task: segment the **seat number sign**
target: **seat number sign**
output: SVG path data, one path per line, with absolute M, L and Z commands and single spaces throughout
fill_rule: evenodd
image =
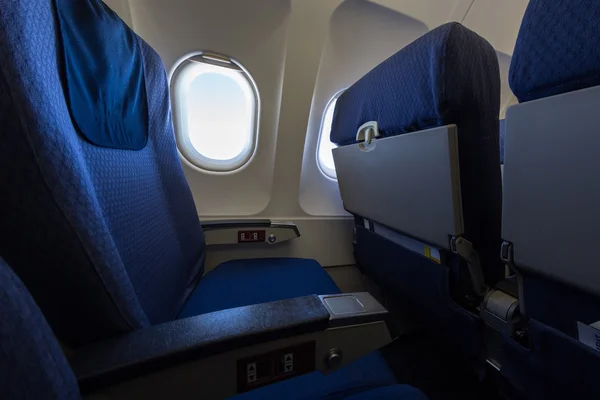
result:
M 243 231 L 238 231 L 238 243 L 265 242 L 266 238 L 266 230 L 245 230 Z

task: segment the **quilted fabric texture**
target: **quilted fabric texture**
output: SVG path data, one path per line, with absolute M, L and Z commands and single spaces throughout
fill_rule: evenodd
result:
M 340 145 L 354 144 L 357 129 L 366 122 L 376 119 L 384 136 L 391 136 L 449 124 L 457 124 L 460 158 L 459 162 L 465 230 L 465 237 L 473 243 L 481 258 L 487 283 L 493 283 L 503 277 L 503 268 L 499 262 L 498 251 L 500 244 L 501 214 L 501 179 L 498 136 L 499 129 L 498 120 L 500 104 L 500 77 L 497 56 L 491 45 L 478 35 L 457 23 L 449 23 L 436 28 L 407 46 L 372 70 L 343 93 L 337 101 L 331 132 L 331 141 Z
M 509 75 L 509 82 L 512 90 L 520 102 L 524 102 L 594 86 L 600 85 L 600 48 L 597 44 L 600 39 L 600 31 L 597 24 L 600 19 L 600 3 L 596 0 L 531 0 L 524 15 L 512 58 Z
M 59 399 L 63 400 L 80 398 L 76 379 L 55 338 L 40 311 L 22 283 L 15 275 L 4 261 L 0 259 L 0 336 L 0 399 Z
M 148 95 L 149 130 L 147 146 L 138 152 L 97 147 L 82 139 L 75 130 L 66 104 L 59 73 L 63 65 L 56 43 L 57 28 L 52 0 L 1 0 L 0 12 L 0 139 L 3 144 L 0 148 L 0 252 L 26 284 L 40 305 L 57 335 L 70 345 L 79 345 L 122 332 L 174 319 L 203 270 L 204 240 L 191 194 L 184 177 L 174 141 L 166 74 L 159 56 L 141 39 L 137 38 L 144 60 L 145 83 Z
M 181 318 L 232 308 L 316 294 L 320 295 L 341 293 L 339 289 L 329 275 L 317 261 L 308 259 L 286 258 L 268 258 L 262 259 L 235 260 L 223 263 L 205 275 L 191 294 L 180 315 Z

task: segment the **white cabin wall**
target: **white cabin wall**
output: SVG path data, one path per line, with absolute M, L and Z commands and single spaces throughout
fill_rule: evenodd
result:
M 460 22 L 465 16 L 472 5 L 473 0 L 370 0 L 373 2 L 384 6 L 418 20 L 424 23 L 430 30 L 447 22 L 454 21 Z
M 493 45 L 496 50 L 504 54 L 512 55 L 521 21 L 529 0 L 503 0 L 501 3 L 496 0 L 476 0 L 470 8 L 468 13 L 462 22 L 465 26 L 481 35 Z
M 129 7 L 129 3 L 128 0 L 103 0 L 111 9 L 117 13 L 120 17 L 128 26 L 132 27 L 131 14 Z

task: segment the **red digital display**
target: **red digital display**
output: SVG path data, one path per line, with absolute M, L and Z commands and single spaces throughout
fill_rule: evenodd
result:
M 246 243 L 261 242 L 265 242 L 266 236 L 266 230 L 247 230 L 245 231 L 238 231 L 238 243 Z

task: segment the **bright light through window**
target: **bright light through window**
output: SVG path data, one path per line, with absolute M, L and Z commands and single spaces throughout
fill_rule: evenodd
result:
M 340 96 L 342 92 L 337 94 L 330 100 L 325 109 L 321 126 L 317 157 L 320 168 L 325 175 L 336 180 L 337 178 L 332 152 L 332 150 L 338 146 L 330 141 L 330 136 L 334 112 L 338 97 Z
M 178 143 L 180 150 L 186 159 L 200 168 L 216 171 L 229 171 L 239 168 L 249 161 L 254 151 L 256 141 L 258 102 L 257 90 L 245 71 L 232 61 L 223 57 L 194 56 L 186 60 L 177 67 L 172 78 L 172 93 Z

